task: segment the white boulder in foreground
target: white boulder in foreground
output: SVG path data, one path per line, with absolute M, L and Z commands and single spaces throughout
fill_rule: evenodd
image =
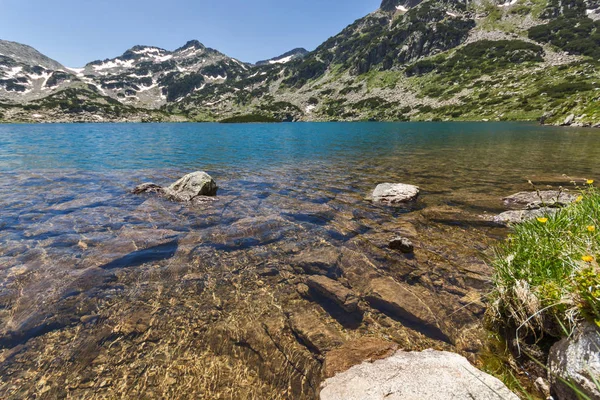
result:
M 405 184 L 382 183 L 378 185 L 375 189 L 372 195 L 372 201 L 376 203 L 387 204 L 400 204 L 416 200 L 419 194 L 420 190 L 417 186 Z
M 430 350 L 419 352 L 406 352 L 400 351 L 388 358 L 370 363 L 358 365 L 325 381 L 322 385 L 320 400 L 447 400 L 451 399 L 494 400 L 518 400 L 517 396 L 513 393 L 499 380 L 473 367 L 464 357 L 453 353 Z

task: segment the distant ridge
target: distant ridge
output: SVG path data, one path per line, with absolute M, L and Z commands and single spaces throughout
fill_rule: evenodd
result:
M 263 65 L 274 64 L 284 64 L 291 61 L 302 58 L 309 53 L 306 49 L 302 48 L 296 48 L 277 57 L 272 58 L 268 60 L 263 60 L 256 62 L 257 66 Z

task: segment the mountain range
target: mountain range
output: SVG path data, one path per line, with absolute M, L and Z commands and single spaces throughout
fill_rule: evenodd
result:
M 311 52 L 299 48 L 274 58 L 253 64 L 242 62 L 192 40 L 174 51 L 151 46 L 135 46 L 116 58 L 90 62 L 82 68 L 68 68 L 26 45 L 0 40 L 0 121 L 10 122 L 285 121 L 380 120 L 384 121 L 433 120 L 536 120 L 551 124 L 597 126 L 600 122 L 600 0 L 384 0 L 378 10 L 354 22 Z

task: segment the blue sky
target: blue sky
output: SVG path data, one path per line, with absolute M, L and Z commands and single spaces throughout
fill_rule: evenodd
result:
M 243 61 L 250 62 L 270 58 L 296 47 L 304 47 L 311 50 L 355 20 L 377 9 L 382 0 L 195 0 L 77 0 L 0 0 L 0 39 L 15 41 L 32 46 L 46 55 L 70 67 L 79 67 L 92 60 L 116 57 L 136 44 L 156 46 L 172 50 L 193 39 Z

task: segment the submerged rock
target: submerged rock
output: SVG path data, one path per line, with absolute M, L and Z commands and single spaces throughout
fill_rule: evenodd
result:
M 600 330 L 590 323 L 585 323 L 577 328 L 575 333 L 572 337 L 563 339 L 551 348 L 548 361 L 549 377 L 553 391 L 560 400 L 575 400 L 580 398 L 563 380 L 571 382 L 582 392 L 590 398 L 596 400 L 600 399 L 600 390 L 593 380 L 600 380 Z
M 307 283 L 308 287 L 315 291 L 320 295 L 333 301 L 343 309 L 348 312 L 354 312 L 358 310 L 358 303 L 359 299 L 353 291 L 347 288 L 340 283 L 334 280 L 320 275 L 312 276 L 307 279 Z
M 524 208 L 529 210 L 542 208 L 546 207 L 553 208 L 563 207 L 575 201 L 577 197 L 575 195 L 561 191 L 549 190 L 550 191 L 530 192 L 519 192 L 503 199 L 504 204 L 508 207 L 520 209 Z
M 363 337 L 347 342 L 340 347 L 331 351 L 326 355 L 323 370 L 323 374 L 325 378 L 330 378 L 339 373 L 346 371 L 355 365 L 359 365 L 364 362 L 371 362 L 392 356 L 398 350 L 398 344 L 381 339 L 372 337 Z
M 152 193 L 157 193 L 173 201 L 182 202 L 195 202 L 208 200 L 208 198 L 213 197 L 217 195 L 218 187 L 212 177 L 205 172 L 201 171 L 197 171 L 190 174 L 186 175 L 168 187 L 162 187 L 153 183 L 145 183 L 138 186 L 132 191 L 133 194 Z
M 374 278 L 369 284 L 366 299 L 372 307 L 389 314 L 396 318 L 415 325 L 417 329 L 421 330 L 427 335 L 431 337 L 449 342 L 450 341 L 443 328 L 443 322 L 437 317 L 442 317 L 437 309 L 434 305 L 433 294 L 425 289 L 397 282 L 392 277 Z
M 378 185 L 372 194 L 372 201 L 376 203 L 386 204 L 390 204 L 390 205 L 406 203 L 416 200 L 419 194 L 420 190 L 417 186 L 402 184 L 384 183 Z
M 393 239 L 389 242 L 389 247 L 394 250 L 400 250 L 402 253 L 409 254 L 414 252 L 414 245 L 409 239 L 401 237 L 397 237 Z
M 326 324 L 316 315 L 308 310 L 304 310 L 293 314 L 289 317 L 290 329 L 298 336 L 307 347 L 316 353 L 323 354 L 343 344 L 344 340 L 341 335 L 337 330 Z
M 322 385 L 320 400 L 414 400 L 429 399 L 433 400 L 458 399 L 466 399 L 485 400 L 494 399 L 515 400 L 519 399 L 501 381 L 473 367 L 464 357 L 453 353 L 430 350 L 419 352 L 406 352 L 400 351 L 388 358 L 369 363 L 358 365 L 325 381 Z

